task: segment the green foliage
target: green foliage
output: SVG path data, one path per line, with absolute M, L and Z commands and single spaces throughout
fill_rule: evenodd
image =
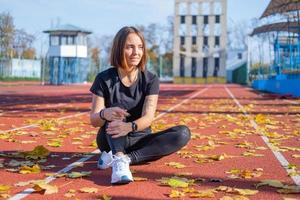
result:
M 40 81 L 40 78 L 23 77 L 1 77 L 0 75 L 0 81 L 6 82 L 15 81 Z

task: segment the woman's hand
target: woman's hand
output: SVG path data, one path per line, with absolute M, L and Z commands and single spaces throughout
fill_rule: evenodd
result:
M 121 121 L 125 119 L 126 117 L 130 115 L 127 111 L 119 107 L 111 107 L 109 108 L 105 108 L 103 112 L 102 110 L 103 114 L 102 112 L 104 118 L 109 121 L 121 120 Z
M 123 121 L 119 120 L 114 120 L 116 121 L 109 122 L 108 126 L 106 130 L 107 134 L 111 135 L 113 137 L 111 138 L 116 138 L 127 135 L 128 133 L 132 131 L 131 124 L 132 123 L 127 123 Z

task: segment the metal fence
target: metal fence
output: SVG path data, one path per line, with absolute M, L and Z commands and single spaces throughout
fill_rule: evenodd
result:
M 14 59 L 0 59 L 0 77 L 17 77 L 36 78 L 40 78 L 41 76 L 41 60 L 20 59 Z

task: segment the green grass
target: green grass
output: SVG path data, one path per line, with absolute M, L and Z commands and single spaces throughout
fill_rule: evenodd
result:
M 6 82 L 17 81 L 40 81 L 40 78 L 23 77 L 1 77 L 0 75 L 0 81 Z

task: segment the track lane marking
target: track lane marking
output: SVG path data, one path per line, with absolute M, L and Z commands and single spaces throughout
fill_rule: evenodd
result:
M 293 169 L 289 169 L 286 167 L 290 164 L 284 156 L 278 151 L 273 150 L 272 147 L 272 146 L 269 141 L 269 138 L 265 136 L 261 133 L 257 124 L 253 119 L 251 119 L 250 116 L 244 108 L 235 97 L 229 89 L 225 86 L 225 89 L 226 91 L 242 111 L 246 117 L 247 116 L 249 119 L 250 117 L 250 122 L 254 129 L 261 134 L 260 136 L 265 143 L 270 149 L 276 158 L 280 163 L 283 168 L 289 173 L 295 172 L 295 170 Z M 291 176 L 292 180 L 294 181 L 297 186 L 300 186 L 300 175 L 296 175 L 298 176 Z
M 82 163 L 92 158 L 95 155 L 89 155 L 87 156 L 82 158 L 70 164 L 64 168 L 54 174 L 54 176 L 50 176 L 43 180 L 47 183 L 48 183 L 56 179 L 55 175 L 61 173 L 65 173 L 77 167 Z M 186 99 L 168 109 L 168 110 L 160 114 L 153 119 L 156 120 L 160 118 L 166 114 L 170 112 L 176 108 L 194 98 L 204 92 L 208 90 L 211 86 L 209 86 L 207 87 L 202 89 L 197 92 Z M 8 199 L 11 200 L 19 200 L 24 198 L 29 195 L 35 191 L 33 188 L 28 188 Z M 90 153 L 96 155 L 100 152 L 99 149 L 97 149 Z M 108 188 L 103 188 L 106 189 Z

